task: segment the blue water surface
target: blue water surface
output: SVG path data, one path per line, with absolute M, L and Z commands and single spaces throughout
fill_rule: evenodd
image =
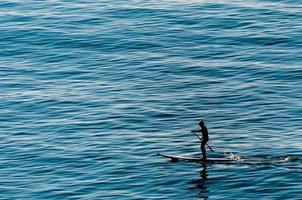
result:
M 215 1 L 203 0 L 132 0 L 128 1 L 86 0 L 27 1 L 7 0 L 0 3 L 0 200 L 79 199 L 133 200 L 144 199 L 301 199 L 302 161 L 302 2 L 298 0 L 246 0 Z M 210 133 L 210 143 L 215 152 L 208 151 L 208 157 L 218 157 L 231 156 L 236 158 L 268 160 L 273 164 L 240 164 L 231 165 L 219 164 L 203 165 L 187 162 L 170 162 L 164 158 L 155 155 L 159 152 L 177 155 L 200 156 L 199 140 L 188 131 L 198 128 L 198 123 L 201 118 L 205 121 Z

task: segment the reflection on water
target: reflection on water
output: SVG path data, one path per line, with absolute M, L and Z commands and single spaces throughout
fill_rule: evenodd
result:
M 204 199 L 208 199 L 207 192 L 208 194 L 208 191 L 206 185 L 208 175 L 207 172 L 207 168 L 205 164 L 202 164 L 201 167 L 200 175 L 200 179 L 198 181 L 197 179 L 196 185 L 200 190 L 199 197 Z
M 197 187 L 198 191 L 198 198 L 200 199 L 207 200 L 208 198 L 208 194 L 209 192 L 207 186 L 208 175 L 207 168 L 206 164 L 201 164 L 200 168 L 199 177 L 199 178 L 190 182 L 190 185 L 193 185 L 195 190 Z

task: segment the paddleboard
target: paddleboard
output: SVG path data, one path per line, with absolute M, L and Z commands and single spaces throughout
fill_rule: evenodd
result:
M 168 155 L 160 153 L 159 153 L 156 155 L 171 159 L 172 162 L 175 162 L 180 160 L 192 162 L 207 163 L 229 163 L 229 164 L 237 162 L 234 160 L 226 158 L 207 158 L 206 160 L 202 160 L 201 157 L 190 157 L 180 156 Z

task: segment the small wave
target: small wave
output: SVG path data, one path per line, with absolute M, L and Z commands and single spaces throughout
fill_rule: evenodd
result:
M 225 156 L 226 158 L 238 161 L 243 161 L 245 157 L 241 155 L 235 155 L 235 154 L 231 152 L 227 152 L 226 154 L 225 152 Z
M 302 160 L 302 157 L 290 155 L 280 156 L 264 156 L 266 155 L 261 156 L 257 155 L 258 156 L 250 156 L 238 155 L 232 152 L 226 152 L 224 156 L 229 159 L 230 159 L 241 162 L 250 163 L 256 163 L 271 164 L 282 163 L 291 162 L 299 160 Z
M 300 160 L 302 159 L 296 156 L 282 156 L 281 158 L 280 156 L 278 160 L 281 161 L 287 162 Z

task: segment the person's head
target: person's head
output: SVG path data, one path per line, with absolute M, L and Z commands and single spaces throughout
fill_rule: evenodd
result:
M 204 121 L 202 119 L 199 123 L 200 128 L 201 127 L 204 126 Z

